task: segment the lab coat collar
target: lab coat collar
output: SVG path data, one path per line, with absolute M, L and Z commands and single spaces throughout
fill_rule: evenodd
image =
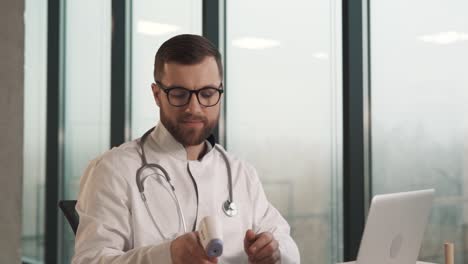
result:
M 155 128 L 151 133 L 151 138 L 156 145 L 160 147 L 163 151 L 180 160 L 187 161 L 187 153 L 183 145 L 177 141 L 161 122 L 158 122 Z M 201 160 L 202 160 L 208 155 L 212 152 L 215 143 L 214 136 L 212 135 L 205 141 L 206 147 L 207 145 L 207 150 L 205 154 Z

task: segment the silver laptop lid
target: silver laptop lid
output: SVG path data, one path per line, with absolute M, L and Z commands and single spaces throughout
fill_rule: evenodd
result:
M 434 198 L 434 189 L 399 193 L 381 195 L 377 195 L 373 198 L 369 212 L 357 259 L 357 264 L 374 264 L 378 263 L 391 264 L 414 264 L 416 262 Z

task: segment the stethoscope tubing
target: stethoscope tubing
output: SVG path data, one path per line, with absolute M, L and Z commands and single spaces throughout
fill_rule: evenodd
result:
M 143 134 L 138 143 L 141 151 L 141 160 L 142 164 L 136 172 L 136 182 L 141 198 L 145 205 L 146 210 L 147 210 L 154 225 L 158 231 L 164 239 L 171 239 L 165 236 L 159 226 L 155 220 L 147 203 L 146 197 L 144 193 L 144 187 L 143 182 L 141 179 L 141 175 L 144 169 L 151 168 L 156 168 L 160 170 L 163 174 L 166 181 L 169 185 L 171 189 L 173 198 L 174 198 L 179 216 L 182 222 L 184 233 L 187 232 L 186 223 L 184 215 L 181 208 L 180 203 L 175 192 L 175 187 L 172 185 L 170 176 L 167 172 L 161 165 L 153 163 L 148 163 L 146 157 L 144 146 L 146 139 L 149 135 L 154 129 L 154 127 Z M 233 218 L 237 213 L 237 209 L 234 202 L 233 197 L 232 172 L 230 164 L 226 155 L 219 147 L 218 145 L 213 146 L 220 152 L 222 157 L 225 162 L 227 169 L 228 175 L 228 179 L 229 199 L 223 203 L 222 208 L 226 215 Z

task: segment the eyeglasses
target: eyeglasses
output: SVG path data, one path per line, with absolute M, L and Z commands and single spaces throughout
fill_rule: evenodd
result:
M 181 107 L 189 104 L 192 94 L 195 94 L 200 105 L 207 107 L 215 106 L 219 101 L 224 90 L 222 89 L 223 85 L 222 82 L 218 88 L 210 87 L 206 87 L 196 90 L 192 90 L 182 87 L 168 87 L 164 85 L 159 81 L 156 81 L 156 83 L 167 95 L 168 100 L 171 105 L 177 107 Z

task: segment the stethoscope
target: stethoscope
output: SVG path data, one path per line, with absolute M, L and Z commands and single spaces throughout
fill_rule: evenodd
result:
M 142 164 L 140 168 L 136 171 L 136 182 L 141 198 L 150 217 L 154 225 L 163 238 L 167 240 L 175 238 L 173 237 L 166 237 L 159 227 L 154 218 L 148 205 L 146 197 L 144 193 L 144 188 L 143 181 L 146 179 L 141 180 L 141 175 L 144 169 L 151 168 L 156 168 L 160 170 L 163 174 L 166 181 L 169 185 L 172 193 L 172 197 L 175 201 L 178 214 L 183 226 L 184 232 L 185 234 L 187 232 L 186 221 L 180 205 L 179 201 L 175 192 L 175 188 L 171 182 L 171 178 L 167 172 L 163 167 L 158 164 L 152 163 L 148 163 L 146 157 L 145 153 L 144 144 L 147 138 L 154 129 L 154 126 L 144 134 L 141 138 L 138 143 L 141 150 L 141 160 Z M 236 204 L 234 203 L 232 187 L 232 177 L 230 164 L 226 155 L 217 145 L 213 146 L 221 153 L 226 165 L 227 170 L 228 174 L 228 179 L 229 197 L 222 205 L 222 209 L 228 217 L 234 217 L 238 212 Z M 180 231 L 180 225 L 179 228 Z

